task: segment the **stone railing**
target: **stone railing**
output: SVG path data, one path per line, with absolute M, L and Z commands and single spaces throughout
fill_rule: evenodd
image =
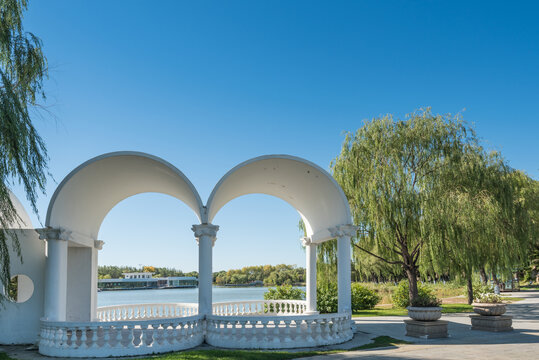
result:
M 193 316 L 198 314 L 198 304 L 192 303 L 159 303 L 155 304 L 145 304 L 123 305 L 100 307 L 97 310 L 96 316 L 99 321 L 112 321 L 135 320 L 171 318 Z
M 97 313 L 99 320 L 92 322 L 58 322 L 42 320 L 39 344 L 39 352 L 44 355 L 59 357 L 77 357 L 81 358 L 143 355 L 183 350 L 195 347 L 205 341 L 210 345 L 227 348 L 279 349 L 322 346 L 341 343 L 352 339 L 351 318 L 349 314 L 327 314 L 305 315 L 306 305 L 304 301 L 286 300 L 267 300 L 261 301 L 213 303 L 213 315 L 198 315 L 198 304 L 152 304 L 112 306 L 99 308 Z
M 306 302 L 299 300 L 264 300 L 256 301 L 243 301 L 229 302 L 213 303 L 212 308 L 212 314 L 222 316 L 236 316 L 255 315 L 264 316 L 287 315 L 292 315 L 303 314 L 306 310 Z
M 59 357 L 78 357 L 87 358 L 94 357 L 127 356 L 151 354 L 182 350 L 200 345 L 204 340 L 204 322 L 201 315 L 187 317 L 147 320 L 138 320 L 99 322 L 55 322 L 42 320 L 39 344 L 39 352 L 45 355 Z
M 206 317 L 206 342 L 211 345 L 219 347 L 230 348 L 274 349 L 312 347 L 342 343 L 351 339 L 353 335 L 351 328 L 351 319 L 349 314 L 322 314 L 320 315 L 258 316 L 221 316 L 211 315 Z

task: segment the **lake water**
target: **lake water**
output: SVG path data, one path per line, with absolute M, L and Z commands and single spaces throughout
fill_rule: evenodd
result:
M 98 293 L 98 307 L 115 305 L 128 304 L 159 303 L 171 303 L 175 302 L 184 303 L 198 303 L 198 288 L 190 288 L 188 289 L 172 289 L 150 290 L 132 290 L 110 291 L 103 291 Z M 213 302 L 245 301 L 248 300 L 263 300 L 263 294 L 267 291 L 268 287 L 213 287 Z M 304 286 L 299 288 L 305 290 Z

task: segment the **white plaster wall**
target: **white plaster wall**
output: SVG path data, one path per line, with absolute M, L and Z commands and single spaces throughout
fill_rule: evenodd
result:
M 32 229 L 12 230 L 17 232 L 23 257 L 23 262 L 20 261 L 15 253 L 11 252 L 11 275 L 23 274 L 27 276 L 32 280 L 34 287 L 34 291 L 29 300 L 23 303 L 13 303 L 9 301 L 4 301 L 4 307 L 0 306 L 0 344 L 32 344 L 36 342 L 38 337 L 40 325 L 40 319 L 43 313 L 44 289 L 44 280 L 46 259 L 45 254 L 45 242 L 39 239 L 38 234 Z
M 66 321 L 91 321 L 95 316 L 95 311 L 97 288 L 95 288 L 98 282 L 94 278 L 93 273 L 98 271 L 95 266 L 97 263 L 96 249 L 87 247 L 68 247 L 68 265 L 67 288 L 67 300 Z

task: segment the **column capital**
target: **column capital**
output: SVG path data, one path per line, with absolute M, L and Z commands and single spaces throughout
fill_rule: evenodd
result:
M 68 230 L 61 228 L 57 228 L 48 227 L 44 228 L 36 229 L 36 231 L 39 235 L 39 239 L 44 240 L 61 240 L 65 241 L 69 240 L 71 233 L 71 231 L 66 231 Z
M 207 237 L 211 239 L 212 241 L 212 245 L 214 245 L 216 238 L 217 231 L 219 230 L 219 226 L 218 225 L 208 224 L 201 224 L 199 225 L 193 225 L 191 230 L 195 233 L 194 234 L 198 244 L 199 242 L 201 237 Z
M 94 240 L 94 248 L 98 250 L 102 250 L 102 248 L 105 243 L 104 241 L 100 240 Z
M 303 246 L 305 247 L 312 244 L 312 241 L 310 237 L 304 237 L 300 238 L 300 240 Z
M 347 224 L 345 225 L 339 225 L 328 229 L 331 235 L 332 236 L 337 238 L 346 236 L 347 237 L 352 237 L 356 235 L 358 228 L 358 227 L 354 225 Z

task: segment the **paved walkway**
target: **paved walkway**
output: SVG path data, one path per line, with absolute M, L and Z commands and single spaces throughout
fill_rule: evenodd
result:
M 354 319 L 357 327 L 357 332 L 352 340 L 343 344 L 314 349 L 297 349 L 292 351 L 319 350 L 340 349 L 345 350 L 357 347 L 371 342 L 373 338 L 380 336 L 387 336 L 412 342 L 413 344 L 381 349 L 350 351 L 323 356 L 319 356 L 303 359 L 324 359 L 331 360 L 356 358 L 381 359 L 456 359 L 460 360 L 471 359 L 486 359 L 490 360 L 503 359 L 539 359 L 539 292 L 520 292 L 512 295 L 527 299 L 509 305 L 507 314 L 513 316 L 513 325 L 514 331 L 506 333 L 494 333 L 474 330 L 470 330 L 470 320 L 467 314 L 444 314 L 443 319 L 449 321 L 448 329 L 450 337 L 446 339 L 425 340 L 405 336 L 405 327 L 403 321 L 406 317 L 399 316 L 385 317 L 363 317 Z M 23 346 L 0 346 L 0 352 L 5 352 L 14 359 L 25 360 L 52 359 L 41 355 L 35 350 L 28 350 Z M 203 345 L 196 349 L 209 349 L 214 347 Z
M 539 292 L 522 292 L 512 294 L 516 297 L 523 297 L 527 299 L 508 305 L 507 315 L 512 315 L 514 332 L 494 333 L 470 329 L 470 320 L 467 314 L 444 314 L 443 319 L 449 321 L 448 331 L 451 337 L 444 339 L 436 339 L 430 340 L 413 338 L 405 336 L 405 328 L 403 322 L 403 317 L 388 317 L 354 318 L 359 331 L 355 338 L 372 338 L 385 335 L 398 339 L 414 342 L 414 344 L 381 349 L 354 351 L 315 357 L 307 359 L 346 359 L 353 358 L 386 359 L 485 359 L 493 360 L 498 359 L 539 359 Z

